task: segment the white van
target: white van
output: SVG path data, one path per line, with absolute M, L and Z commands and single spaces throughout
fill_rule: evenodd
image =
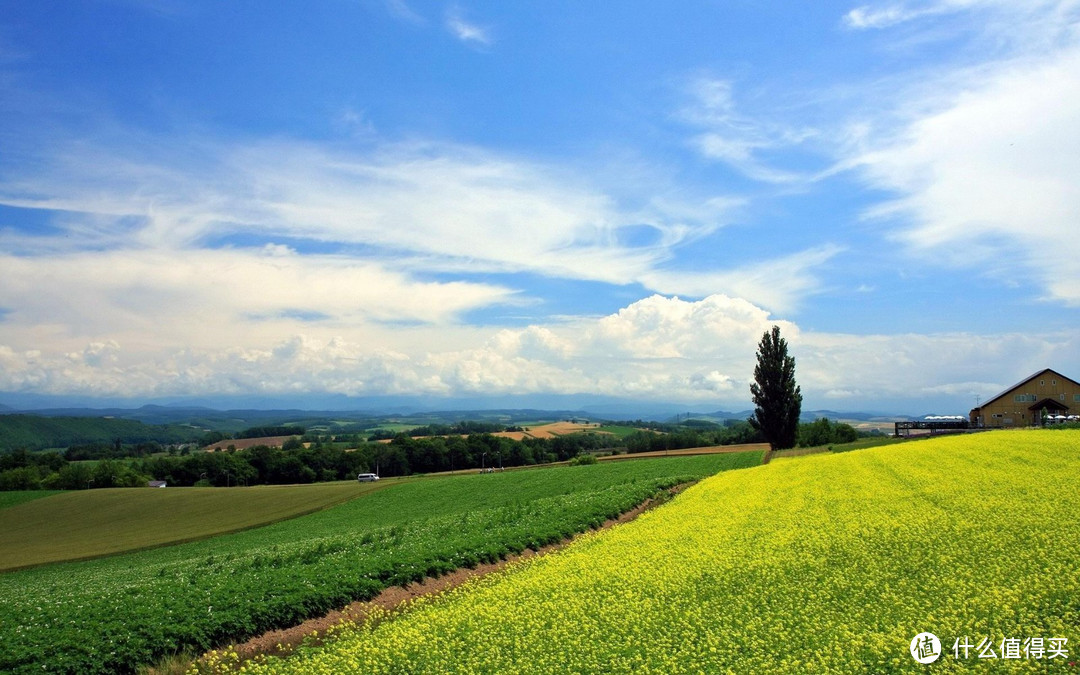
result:
M 371 482 L 379 480 L 379 475 L 372 473 L 359 473 L 356 479 L 360 482 Z

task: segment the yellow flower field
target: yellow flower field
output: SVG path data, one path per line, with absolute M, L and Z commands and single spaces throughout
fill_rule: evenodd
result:
M 245 673 L 528 673 L 547 672 L 688 673 L 947 672 L 971 669 L 981 672 L 1080 672 L 1080 566 L 1080 431 L 1004 431 L 942 438 L 835 455 L 817 455 L 716 475 L 629 524 L 587 537 L 563 551 L 522 564 L 419 605 L 377 625 L 344 628 L 334 642 L 282 659 L 244 666 Z M 940 637 L 940 658 L 932 665 L 917 664 L 909 650 L 913 637 L 925 631 Z

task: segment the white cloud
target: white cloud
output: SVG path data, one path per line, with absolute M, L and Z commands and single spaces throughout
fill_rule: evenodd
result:
M 995 334 L 951 333 L 932 335 L 908 334 L 884 335 L 853 335 L 804 332 L 792 340 L 792 353 L 797 355 L 797 369 L 804 392 L 832 392 L 831 397 L 847 392 L 864 398 L 852 402 L 853 407 L 872 408 L 866 401 L 906 399 L 924 405 L 927 400 L 953 399 L 962 414 L 975 405 L 975 397 L 994 395 L 1010 384 L 1045 367 L 1053 367 L 1068 373 L 1080 369 L 1080 361 L 1077 357 L 1080 337 L 1072 333 L 1011 333 Z
M 925 17 L 949 12 L 974 3 L 953 1 L 946 1 L 942 2 L 896 3 L 884 5 L 866 5 L 855 8 L 845 15 L 844 22 L 848 27 L 855 29 L 879 29 Z
M 178 345 L 206 347 L 221 343 L 245 345 L 293 330 L 308 317 L 330 326 L 358 330 L 373 322 L 447 323 L 464 311 L 509 300 L 513 292 L 500 286 L 463 282 L 420 282 L 376 264 L 332 256 L 299 256 L 280 246 L 262 250 L 126 250 L 74 253 L 45 259 L 0 255 L 0 305 L 10 310 L 0 329 L 7 340 L 42 340 L 41 330 L 79 338 L 115 335 L 131 349 L 134 343 L 155 347 Z
M 873 29 L 883 29 L 925 18 L 938 17 L 966 12 L 982 12 L 971 22 L 993 32 L 1009 32 L 1027 37 L 1034 37 L 1032 28 L 1037 28 L 1039 32 L 1055 32 L 1068 22 L 1067 14 L 1077 6 L 1076 0 L 1026 0 L 1020 3 L 1013 0 L 917 0 L 899 1 L 891 0 L 887 2 L 862 5 L 851 10 L 842 18 L 847 27 L 858 30 Z
M 648 286 L 664 293 L 684 293 L 700 296 L 721 293 L 746 299 L 778 312 L 791 312 L 800 301 L 820 289 L 820 281 L 814 272 L 844 249 L 836 245 L 826 244 L 778 258 L 753 262 L 737 269 L 720 271 L 688 271 L 658 270 L 644 277 Z
M 691 103 L 682 109 L 679 116 L 686 123 L 701 130 L 692 138 L 692 145 L 705 157 L 726 163 L 751 179 L 769 183 L 791 183 L 811 178 L 800 173 L 776 168 L 760 157 L 760 152 L 796 146 L 816 134 L 813 130 L 795 128 L 768 121 L 764 118 L 755 118 L 739 112 L 735 103 L 732 81 L 706 76 L 695 79 L 689 87 Z
M 634 303 L 616 313 L 600 319 L 595 325 L 580 332 L 585 343 L 598 346 L 601 353 L 618 358 L 643 359 L 705 359 L 730 352 L 734 345 L 740 345 L 743 356 L 747 345 L 752 346 L 772 323 L 767 312 L 745 300 L 715 294 L 696 302 L 655 295 Z M 778 322 L 789 329 L 793 327 L 788 322 Z
M 332 151 L 319 145 L 285 141 L 233 146 L 188 140 L 183 151 L 145 139 L 124 156 L 103 148 L 75 145 L 62 155 L 38 158 L 39 173 L 23 172 L 0 179 L 0 203 L 63 212 L 59 237 L 7 235 L 9 249 L 28 256 L 52 255 L 74 250 L 147 249 L 186 252 L 236 235 L 362 248 L 362 258 L 402 273 L 435 273 L 532 272 L 549 276 L 622 285 L 639 282 L 661 292 L 702 296 L 716 292 L 749 293 L 748 298 L 778 308 L 790 307 L 815 287 L 811 262 L 829 257 L 816 253 L 798 254 L 779 267 L 771 262 L 733 271 L 705 270 L 702 276 L 666 274 L 662 270 L 677 248 L 715 233 L 744 200 L 713 194 L 697 198 L 661 192 L 643 199 L 639 193 L 656 185 L 618 185 L 609 190 L 574 172 L 461 146 L 425 143 L 371 145 Z M 161 157 L 176 157 L 176 164 L 160 162 Z M 643 241 L 638 236 L 646 229 L 652 234 Z
M 452 7 L 446 13 L 446 26 L 457 39 L 467 43 L 474 43 L 486 46 L 491 44 L 492 40 L 489 29 L 478 25 L 465 19 L 460 8 Z
M 966 412 L 978 396 L 989 397 L 1018 379 L 1049 365 L 1066 373 L 1080 371 L 1080 338 L 1075 334 L 1023 334 L 857 335 L 807 332 L 743 300 L 716 295 L 696 302 L 652 295 L 604 317 L 497 331 L 466 327 L 448 327 L 433 338 L 430 331 L 409 329 L 340 331 L 340 326 L 290 324 L 263 345 L 223 347 L 229 340 L 210 340 L 184 345 L 187 335 L 179 334 L 174 342 L 146 345 L 125 338 L 72 340 L 70 349 L 54 351 L 11 346 L 0 330 L 0 390 L 109 396 L 252 395 L 335 393 L 354 396 L 396 394 L 447 396 L 581 393 L 695 403 L 706 407 L 746 408 L 757 343 L 770 326 L 779 324 L 797 363 L 796 374 L 809 406 L 840 402 L 845 409 L 874 409 L 882 400 L 929 407 L 951 400 L 944 412 Z M 198 325 L 203 332 L 228 332 L 228 322 Z
M 414 11 L 405 0 L 383 0 L 384 5 L 390 14 L 396 18 L 414 24 L 421 24 L 425 23 L 423 17 Z
M 1080 213 L 1080 189 L 1073 178 L 1080 174 L 1080 45 L 1036 58 L 1022 58 L 980 71 L 980 80 L 969 82 L 944 105 L 911 121 L 894 138 L 860 157 L 861 169 L 874 186 L 892 191 L 899 196 L 871 211 L 871 215 L 902 219 L 897 238 L 916 252 L 933 250 L 941 261 L 1005 279 L 1032 279 L 1045 288 L 1046 297 L 1080 306 L 1080 241 L 1075 214 Z
M 739 200 L 713 194 L 699 200 L 674 199 L 664 192 L 629 206 L 577 175 L 471 148 L 431 144 L 374 145 L 348 151 L 286 141 L 240 146 L 188 142 L 183 153 L 137 138 L 127 156 L 73 144 L 62 156 L 42 157 L 37 171 L 0 178 L 0 203 L 62 211 L 55 235 L 5 233 L 5 252 L 0 255 L 0 341 L 14 365 L 0 377 L 0 390 L 129 395 L 332 392 L 345 394 L 591 392 L 638 396 L 707 396 L 742 390 L 733 361 L 715 350 L 739 342 L 736 361 L 743 361 L 768 322 L 767 313 L 750 302 L 788 308 L 817 287 L 813 271 L 836 251 L 822 248 L 735 270 L 686 275 L 662 271 L 677 247 L 714 234 Z M 506 286 L 452 279 L 488 272 L 523 272 L 621 285 L 637 282 L 668 292 L 711 297 L 702 304 L 654 297 L 600 321 L 578 319 L 498 333 L 457 323 L 471 310 L 530 301 Z M 175 165 L 147 158 L 179 157 Z M 713 294 L 743 294 L 749 301 Z

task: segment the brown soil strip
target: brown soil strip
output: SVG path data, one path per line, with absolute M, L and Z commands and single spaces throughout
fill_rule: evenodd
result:
M 361 623 L 376 608 L 389 611 L 397 610 L 406 602 L 452 589 L 474 578 L 496 572 L 517 561 L 531 558 L 564 548 L 583 535 L 579 534 L 561 542 L 543 547 L 537 551 L 527 549 L 520 554 L 510 556 L 499 562 L 479 564 L 474 569 L 462 568 L 437 578 L 427 578 L 422 582 L 387 588 L 372 600 L 352 603 L 343 609 L 334 611 L 322 617 L 314 618 L 289 628 L 271 631 L 233 646 L 240 658 L 240 664 L 259 655 L 278 656 L 288 654 L 302 643 L 311 644 L 318 643 L 318 636 L 325 635 L 328 629 L 345 621 Z M 603 530 L 634 519 L 642 513 L 663 503 L 694 483 L 690 482 L 676 486 L 613 519 L 606 521 L 599 529 Z

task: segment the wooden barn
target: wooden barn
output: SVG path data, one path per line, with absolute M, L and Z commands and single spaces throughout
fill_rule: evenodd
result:
M 1038 426 L 1064 421 L 1078 421 L 1080 413 L 1080 383 L 1048 368 L 1030 376 L 970 411 L 970 422 L 972 427 L 1003 428 Z

